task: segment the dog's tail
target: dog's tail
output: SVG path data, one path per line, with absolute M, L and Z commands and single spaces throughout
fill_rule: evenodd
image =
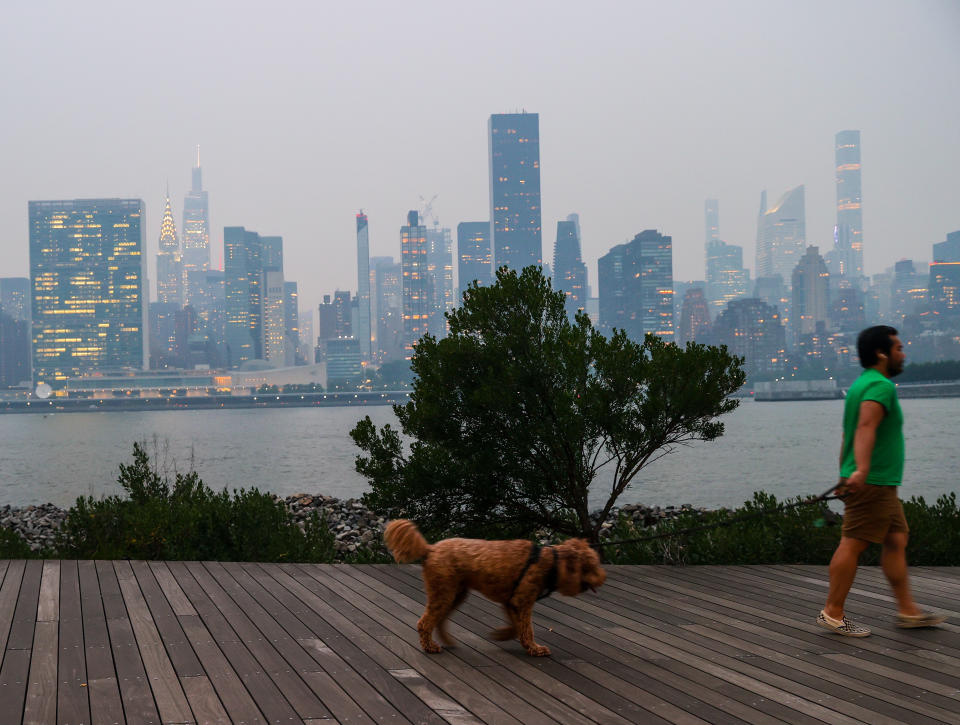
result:
M 409 520 L 401 519 L 389 522 L 384 533 L 384 539 L 395 560 L 399 563 L 411 562 L 424 557 L 430 551 L 431 547 L 415 525 Z

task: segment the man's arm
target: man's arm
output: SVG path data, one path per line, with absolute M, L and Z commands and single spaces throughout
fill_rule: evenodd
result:
M 876 431 L 886 412 L 883 405 L 875 401 L 862 401 L 859 411 L 858 420 L 854 441 L 854 452 L 856 469 L 847 480 L 847 486 L 854 490 L 858 490 L 865 484 L 869 473 L 872 454 L 876 440 Z

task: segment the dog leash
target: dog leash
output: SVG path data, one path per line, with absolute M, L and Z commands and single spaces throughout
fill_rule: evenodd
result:
M 702 531 L 728 526 L 745 521 L 757 518 L 776 512 L 807 505 L 811 505 L 837 499 L 842 499 L 847 494 L 830 496 L 840 485 L 834 484 L 819 496 L 790 504 L 783 504 L 770 508 L 718 522 L 711 523 L 679 530 L 619 541 L 601 542 L 590 545 L 595 548 L 603 548 L 613 546 L 681 536 Z

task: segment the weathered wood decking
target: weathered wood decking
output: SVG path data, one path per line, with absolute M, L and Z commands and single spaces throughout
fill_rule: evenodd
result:
M 882 574 L 875 568 L 861 569 L 847 611 L 875 631 L 868 639 L 845 639 L 817 629 L 813 623 L 826 589 L 825 567 L 610 567 L 608 581 L 599 594 L 570 599 L 556 595 L 537 604 L 537 640 L 553 649 L 553 658 L 530 659 L 515 642 L 495 643 L 485 633 L 501 623 L 498 607 L 473 594 L 453 619 L 458 648 L 428 657 L 418 648 L 415 628 L 424 600 L 418 567 L 99 561 L 4 561 L 0 563 L 0 723 L 42 723 L 371 723 L 663 723 L 960 723 L 960 568 L 913 569 L 913 583 L 919 601 L 953 613 L 953 621 L 936 630 L 896 630 L 890 623 L 893 608 Z

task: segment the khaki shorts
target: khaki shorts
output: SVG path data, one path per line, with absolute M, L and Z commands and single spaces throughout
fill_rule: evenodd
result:
M 873 543 L 882 543 L 888 533 L 897 532 L 908 533 L 909 530 L 898 494 L 899 486 L 867 484 L 860 493 L 849 493 L 844 499 L 845 506 L 841 533 L 843 537 L 853 538 Z

